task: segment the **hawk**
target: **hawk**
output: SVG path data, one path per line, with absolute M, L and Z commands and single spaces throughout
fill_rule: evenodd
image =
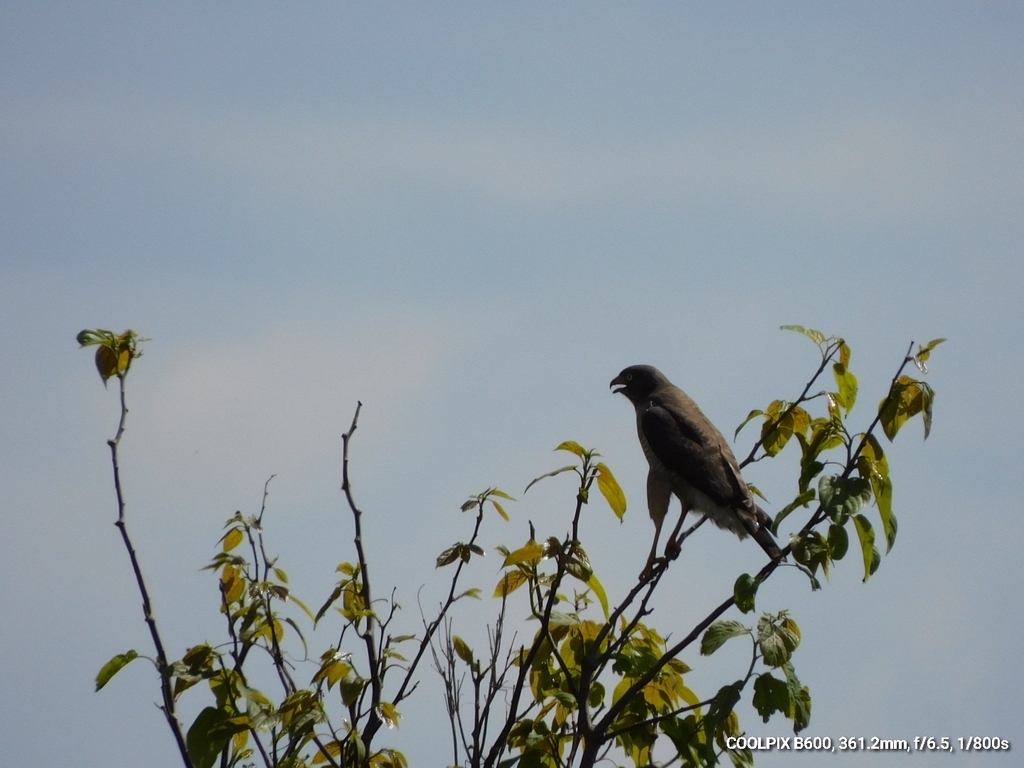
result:
M 733 453 L 724 437 L 687 394 L 675 386 L 655 367 L 638 364 L 624 369 L 610 384 L 614 392 L 624 394 L 635 407 L 639 440 L 650 467 L 647 482 L 648 509 L 655 526 L 655 536 L 643 575 L 649 575 L 656 560 L 658 540 L 672 494 L 678 497 L 682 506 L 682 514 L 666 545 L 666 557 L 677 557 L 680 547 L 677 539 L 687 512 L 701 512 L 719 527 L 730 530 L 742 539 L 750 534 L 773 560 L 783 556 L 770 531 L 772 520 L 755 502 L 743 478 Z

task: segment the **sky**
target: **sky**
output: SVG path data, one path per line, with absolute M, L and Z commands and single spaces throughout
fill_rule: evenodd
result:
M 404 631 L 415 632 L 447 586 L 435 556 L 472 529 L 459 505 L 492 485 L 514 494 L 510 523 L 488 518 L 482 537 L 492 555 L 472 564 L 466 582 L 490 592 L 501 568 L 493 546 L 567 532 L 575 489 L 564 475 L 523 492 L 530 479 L 567 462 L 551 449 L 569 438 L 602 452 L 630 499 L 621 525 L 600 501 L 588 505 L 582 538 L 613 601 L 634 584 L 653 535 L 644 500 L 645 468 L 629 404 L 607 385 L 626 364 L 652 363 L 687 391 L 729 437 L 750 410 L 798 394 L 819 361 L 813 343 L 778 327 L 796 322 L 847 339 L 861 387 L 853 424 L 864 429 L 911 342 L 949 338 L 933 355 L 927 380 L 937 392 L 931 438 L 912 422 L 890 447 L 899 538 L 867 584 L 854 556 L 840 563 L 820 593 L 789 568 L 761 588 L 759 610 L 789 609 L 804 633 L 793 663 L 814 700 L 809 736 L 886 738 L 994 736 L 1024 747 L 1024 677 L 1019 444 L 1024 223 L 1024 10 L 1018 3 L 302 3 L 7 3 L 0 7 L 0 273 L 0 407 L 0 745 L 11 764 L 102 766 L 178 764 L 151 667 L 137 661 L 96 694 L 94 675 L 115 652 L 153 653 L 116 520 L 108 448 L 119 406 L 73 338 L 81 328 L 134 329 L 149 339 L 128 378 L 129 421 L 120 449 L 129 522 L 170 654 L 224 636 L 208 562 L 230 514 L 256 514 L 270 475 L 266 533 L 297 594 L 316 606 L 330 593 L 337 563 L 352 558 L 352 524 L 340 492 L 341 436 L 363 403 L 350 466 L 378 595 L 394 587 Z M 679 638 L 729 593 L 735 576 L 763 564 L 758 547 L 704 527 L 665 577 L 650 623 Z M 439 690 L 429 669 L 388 740 L 419 766 L 450 762 Z M 1011 765 L 1012 753 L 830 755 L 827 764 L 925 767 Z M 746 470 L 775 512 L 795 496 L 795 457 L 785 455 Z M 746 671 L 743 652 L 727 647 L 709 661 L 687 654 L 695 690 L 712 690 Z M 478 641 L 495 604 L 467 604 L 457 631 Z M 738 714 L 751 736 L 789 733 L 786 721 L 761 722 L 746 699 Z M 757 766 L 822 765 L 819 755 L 758 753 Z M 748 426 L 734 444 L 744 457 L 757 434 Z M 193 714 L 208 703 L 197 688 L 182 710 Z M 315 634 L 314 650 L 332 642 L 331 631 Z

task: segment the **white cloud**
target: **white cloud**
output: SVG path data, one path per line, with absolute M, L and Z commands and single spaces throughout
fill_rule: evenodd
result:
M 170 439 L 189 442 L 201 434 L 229 437 L 240 446 L 262 443 L 280 453 L 282 440 L 299 450 L 328 418 L 332 437 L 358 400 L 373 397 L 375 429 L 386 434 L 397 427 L 396 421 L 409 399 L 420 396 L 426 383 L 449 352 L 452 338 L 442 321 L 419 313 L 369 312 L 349 317 L 343 323 L 337 318 L 321 318 L 319 322 L 295 321 L 266 334 L 212 341 L 195 347 L 165 350 L 149 397 L 158 403 L 153 426 Z M 306 312 L 297 309 L 296 314 L 309 318 Z

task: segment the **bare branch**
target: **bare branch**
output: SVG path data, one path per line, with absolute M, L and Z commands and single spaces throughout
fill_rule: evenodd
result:
M 192 762 L 188 753 L 182 726 L 177 717 L 171 681 L 172 673 L 155 618 L 150 597 L 136 552 L 126 526 L 126 504 L 124 498 L 120 475 L 118 448 L 120 441 L 124 433 L 128 409 L 126 405 L 125 374 L 118 374 L 121 412 L 117 432 L 114 438 L 107 441 L 110 450 L 118 509 L 118 518 L 115 524 L 119 531 L 128 554 L 142 600 L 144 617 L 156 650 L 158 671 L 160 675 L 163 704 L 160 708 L 163 712 L 177 744 L 184 766 L 192 768 Z

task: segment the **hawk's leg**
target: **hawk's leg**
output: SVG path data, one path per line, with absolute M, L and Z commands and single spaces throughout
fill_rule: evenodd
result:
M 658 544 L 663 518 L 654 520 L 655 526 L 655 534 L 646 564 L 640 575 L 641 580 L 647 579 L 652 574 L 654 566 L 658 559 L 657 554 Z
M 685 506 L 682 510 L 679 520 L 671 534 L 666 545 L 665 552 L 666 559 L 673 560 L 677 558 L 681 552 L 681 543 L 678 538 L 687 514 L 688 510 Z
M 658 545 L 661 529 L 668 511 L 671 494 L 671 481 L 665 474 L 652 469 L 648 474 L 647 483 L 647 496 L 649 513 L 655 527 L 655 534 L 645 568 L 641 573 L 640 578 L 645 579 L 650 576 L 658 559 Z

